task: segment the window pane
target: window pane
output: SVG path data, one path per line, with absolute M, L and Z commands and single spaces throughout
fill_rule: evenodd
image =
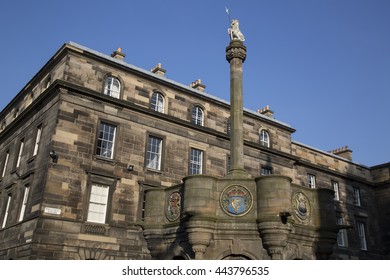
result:
M 92 185 L 89 203 L 88 214 L 87 221 L 99 223 L 105 223 L 106 217 L 107 206 L 109 190 L 109 186 L 101 185 L 99 185 L 95 184 L 97 185 Z
M 37 131 L 35 142 L 34 150 L 33 152 L 33 156 L 37 155 L 40 141 L 41 139 L 42 127 L 40 126 L 38 126 Z
M 263 130 L 261 130 L 260 135 L 260 144 L 264 146 L 269 147 L 270 145 L 269 135 L 267 131 Z
M 364 223 L 359 222 L 357 223 L 358 229 L 359 238 L 360 244 L 360 249 L 363 250 L 367 250 L 367 247 L 365 233 L 365 227 Z
M 3 166 L 2 177 L 6 176 L 5 175 L 6 170 L 7 168 L 9 157 L 9 151 L 7 151 Z
M 100 129 L 97 143 L 97 147 L 96 154 L 100 156 L 112 159 L 113 157 L 113 151 L 115 138 L 116 130 L 116 126 L 110 125 L 102 122 L 100 125 Z
M 22 221 L 24 217 L 26 207 L 27 203 L 28 196 L 29 192 L 29 187 L 25 187 L 25 188 L 22 204 L 21 211 L 20 209 L 19 221 Z
M 190 164 L 189 171 L 190 175 L 198 174 L 202 174 L 203 156 L 203 151 L 196 149 L 191 149 L 190 160 Z
M 193 123 L 197 125 L 203 126 L 204 122 L 203 110 L 198 106 L 194 106 L 192 110 L 192 123 Z
M 154 92 L 152 95 L 152 97 L 150 103 L 150 108 L 153 110 L 163 113 L 164 111 L 164 98 L 162 94 L 157 92 Z
M 334 200 L 339 201 L 340 197 L 339 196 L 339 189 L 338 182 L 334 182 L 334 180 L 332 183 L 334 191 Z
M 21 159 L 24 147 L 24 140 L 23 138 L 20 142 L 19 151 L 17 160 L 16 167 L 17 169 L 20 165 Z
M 161 163 L 162 143 L 162 139 L 155 137 L 150 136 L 148 139 L 148 144 L 146 158 L 146 167 L 157 170 L 161 170 Z
M 105 81 L 104 92 L 104 94 L 117 98 L 119 98 L 120 92 L 120 84 L 119 80 L 113 77 L 107 77 Z
M 11 195 L 8 195 L 7 203 L 4 216 L 3 218 L 2 227 L 3 229 L 6 225 L 7 221 L 10 207 L 11 201 Z

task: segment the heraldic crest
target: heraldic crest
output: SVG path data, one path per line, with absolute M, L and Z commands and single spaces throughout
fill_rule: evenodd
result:
M 250 192 L 246 187 L 239 185 L 231 185 L 226 188 L 221 194 L 220 202 L 223 210 L 228 214 L 234 216 L 242 216 L 249 212 L 252 206 L 253 202 L 252 194 Z

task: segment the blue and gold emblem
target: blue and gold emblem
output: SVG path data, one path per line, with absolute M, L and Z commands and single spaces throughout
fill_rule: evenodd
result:
M 228 214 L 234 216 L 242 216 L 249 212 L 252 206 L 253 202 L 252 194 L 250 192 L 246 187 L 239 185 L 231 185 L 224 189 L 221 195 L 220 201 L 222 209 Z

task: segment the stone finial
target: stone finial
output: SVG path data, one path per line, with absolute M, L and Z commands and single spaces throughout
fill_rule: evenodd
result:
M 155 65 L 155 67 L 151 69 L 151 72 L 156 74 L 160 76 L 164 76 L 166 72 L 166 70 L 162 68 L 162 64 L 160 63 L 158 63 L 156 67 Z
M 206 87 L 205 85 L 201 83 L 201 79 L 197 79 L 197 80 L 191 83 L 190 86 L 195 89 L 203 92 L 204 91 Z
M 119 48 L 111 54 L 111 57 L 115 58 L 119 60 L 122 60 L 123 61 L 125 56 L 127 55 L 122 52 L 122 48 L 121 47 L 117 47 Z
M 348 146 L 343 146 L 345 147 L 340 147 L 330 151 L 328 152 L 334 154 L 347 159 L 350 160 L 352 160 L 352 150 L 350 150 Z
M 268 117 L 273 117 L 274 111 L 271 110 L 268 104 L 267 106 L 266 106 L 263 108 L 257 110 L 258 113 L 264 115 Z

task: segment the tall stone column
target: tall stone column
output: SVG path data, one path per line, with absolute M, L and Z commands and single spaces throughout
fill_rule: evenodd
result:
M 227 177 L 247 177 L 246 171 L 244 169 L 244 154 L 243 147 L 244 149 L 243 134 L 243 92 L 242 73 L 243 63 L 246 57 L 246 49 L 241 40 L 232 40 L 226 50 L 226 58 L 230 65 L 230 102 L 231 100 L 230 109 L 230 119 L 231 127 L 230 136 L 231 168 Z

